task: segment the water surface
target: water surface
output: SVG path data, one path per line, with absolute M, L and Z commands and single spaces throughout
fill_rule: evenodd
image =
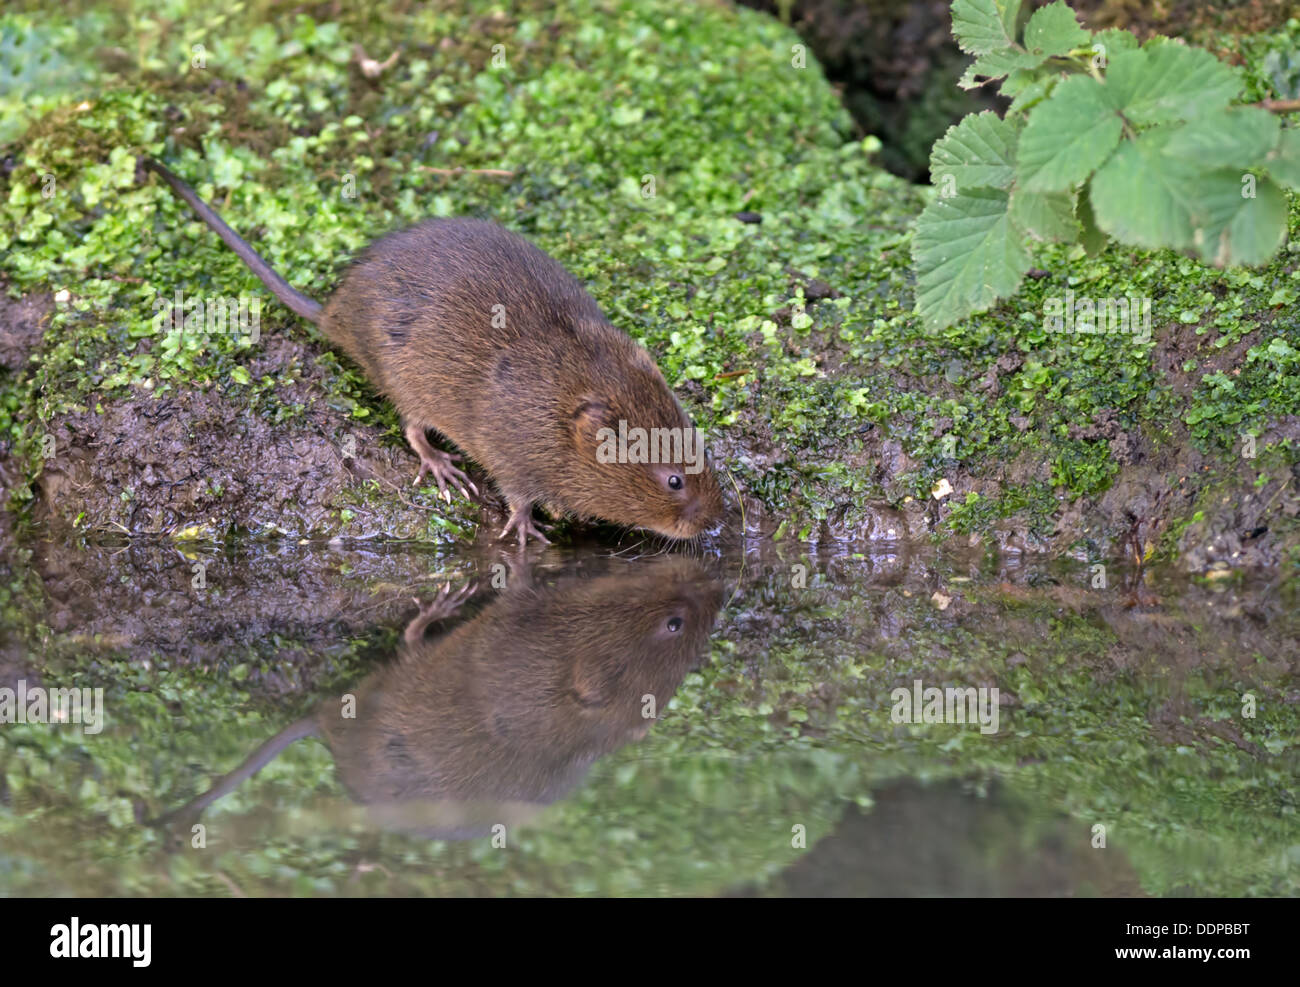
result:
M 1268 573 L 1207 582 L 1176 574 L 884 545 L 862 555 L 769 546 L 743 554 L 638 556 L 627 546 L 448 554 L 410 547 L 248 546 L 237 548 L 134 542 L 89 548 L 28 544 L 3 563 L 0 687 L 102 689 L 103 723 L 0 723 L 0 893 L 48 895 L 1295 895 L 1300 880 L 1296 789 L 1299 704 L 1296 591 Z M 984 721 L 901 722 L 900 706 L 931 687 L 985 699 Z

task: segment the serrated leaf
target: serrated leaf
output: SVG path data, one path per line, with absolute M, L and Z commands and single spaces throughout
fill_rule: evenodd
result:
M 1225 107 L 1241 93 L 1239 74 L 1207 52 L 1170 41 L 1136 50 L 1121 52 L 1110 59 L 1105 78 L 1105 92 L 1112 106 L 1121 112 L 1130 123 L 1142 127 L 1188 119 L 1211 110 Z
M 917 274 L 917 309 L 929 329 L 938 330 L 1015 292 L 1029 266 L 1029 256 L 1022 242 L 1023 234 L 1009 221 L 1007 193 L 993 189 L 972 189 L 955 197 L 935 199 L 918 218 L 913 243 L 913 258 Z
M 1123 124 L 1106 98 L 1101 84 L 1089 76 L 1075 75 L 1062 81 L 1049 98 L 1040 103 L 1029 113 L 1026 127 L 1021 136 L 1017 158 L 1021 182 L 1027 190 L 1043 192 L 1061 191 L 1083 180 L 1105 161 L 1119 142 Z
M 1074 11 L 1063 2 L 1057 1 L 1034 12 L 1025 26 L 1024 46 L 1030 53 L 1047 56 L 1060 55 L 1087 44 L 1091 38 L 1091 33 L 1078 24 Z
M 931 152 L 930 170 L 932 184 L 939 186 L 945 176 L 952 175 L 958 192 L 977 187 L 1009 188 L 1014 177 L 1017 139 L 1020 128 L 1019 123 L 1000 119 L 993 111 L 987 111 L 966 117 L 948 130 L 935 144 Z
M 1201 206 L 1195 218 L 1197 225 L 1194 235 L 1194 242 L 1203 262 L 1221 267 L 1232 265 L 1259 265 L 1271 258 L 1286 239 L 1287 227 L 1287 199 L 1285 193 L 1268 178 L 1256 179 L 1253 197 L 1244 196 L 1240 170 L 1222 169 L 1202 175 L 1194 188 Z
M 1049 96 L 1060 79 L 1060 74 L 1055 72 L 1036 78 L 1029 73 L 1025 73 L 1026 78 L 1023 84 L 1018 84 L 1013 87 L 1014 97 L 1006 112 L 1007 116 L 1014 116 L 1028 111 Z M 1008 90 L 1008 85 L 1004 84 L 1002 88 L 1002 95 L 1012 95 Z M 1011 83 L 1014 77 L 1008 77 L 1007 83 Z
M 1017 70 L 1009 74 L 1000 86 L 1000 95 L 1008 97 L 1015 95 L 1038 78 L 1038 71 Z
M 1076 202 L 1075 215 L 1080 227 L 1080 241 L 1089 256 L 1096 256 L 1107 246 L 1108 237 L 1098 228 L 1091 204 L 1089 188 L 1086 186 L 1081 189 Z
M 1174 128 L 1162 128 L 1145 133 L 1133 141 L 1126 141 L 1092 179 L 1090 190 L 1091 203 L 1099 228 L 1125 243 L 1140 246 L 1185 249 L 1193 244 L 1194 184 L 1201 172 L 1194 163 L 1184 159 L 1167 157 L 1163 152 Z
M 1264 166 L 1272 177 L 1293 190 L 1300 191 L 1300 130 L 1288 129 L 1281 132 L 1278 144 L 1266 160 Z
M 1030 54 L 1014 49 L 1005 49 L 980 55 L 967 69 L 959 81 L 959 87 L 967 89 L 976 88 L 984 83 L 975 80 L 980 79 L 987 81 L 1007 76 L 1011 72 L 1036 68 L 1044 61 L 1044 57 Z
M 1073 190 L 1053 193 L 1034 193 L 1017 188 L 1012 191 L 1010 201 L 1010 217 L 1013 224 L 1040 240 L 1070 243 L 1077 239 L 1079 231 L 1075 215 L 1075 194 Z
M 1280 123 L 1272 113 L 1257 107 L 1247 106 L 1214 110 L 1198 116 L 1177 128 L 1166 145 L 1165 154 L 1193 158 L 1204 168 L 1231 168 L 1246 169 L 1258 166 L 1279 141 Z
M 980 55 L 1012 46 L 1016 39 L 1016 28 L 1021 6 L 1021 0 L 955 0 L 951 9 L 953 34 L 962 50 L 970 54 Z
M 1279 188 L 1267 178 L 1253 179 L 1254 197 L 1244 196 L 1251 186 L 1243 181 L 1240 169 L 1205 169 L 1199 161 L 1167 154 L 1168 143 L 1180 128 L 1170 126 L 1155 129 L 1124 145 L 1094 177 L 1090 196 L 1099 227 L 1125 243 L 1146 247 L 1194 248 L 1205 262 L 1218 265 L 1259 264 L 1271 257 L 1286 235 L 1286 198 Z

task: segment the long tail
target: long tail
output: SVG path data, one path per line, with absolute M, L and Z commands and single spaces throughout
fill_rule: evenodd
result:
M 202 811 L 214 802 L 233 791 L 244 781 L 253 776 L 291 744 L 306 737 L 319 735 L 314 718 L 308 717 L 293 723 L 265 742 L 236 768 L 219 779 L 210 789 L 184 805 L 152 821 L 152 825 L 164 826 L 178 820 L 189 822 L 198 818 Z
M 237 234 L 229 227 L 211 207 L 200 198 L 193 188 L 156 160 L 144 158 L 142 164 L 162 177 L 205 223 L 211 227 L 221 238 L 248 266 L 283 304 L 300 316 L 319 325 L 322 308 L 320 304 L 293 288 L 281 277 Z

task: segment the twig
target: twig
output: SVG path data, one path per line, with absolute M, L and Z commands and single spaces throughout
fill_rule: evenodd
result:
M 361 44 L 355 43 L 353 47 L 354 56 L 364 76 L 369 79 L 376 79 L 395 64 L 401 52 L 401 47 L 393 51 L 387 59 L 381 62 L 369 57 L 364 50 Z
M 462 167 L 450 169 L 435 168 L 428 166 L 420 166 L 421 170 L 434 174 L 451 177 L 467 174 L 495 177 L 515 177 L 516 172 L 502 169 L 466 169 Z
M 1300 99 L 1285 99 L 1279 100 L 1269 99 L 1265 99 L 1253 105 L 1266 110 L 1277 113 L 1285 113 L 1289 112 L 1300 111 Z

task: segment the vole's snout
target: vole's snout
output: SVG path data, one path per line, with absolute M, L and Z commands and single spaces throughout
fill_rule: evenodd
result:
M 685 507 L 682 518 L 683 524 L 691 530 L 691 537 L 706 532 L 720 521 L 720 513 L 707 495 L 703 492 L 690 500 Z
M 677 507 L 677 516 L 671 532 L 665 532 L 678 539 L 692 539 L 720 527 L 722 523 L 724 510 L 720 490 L 710 470 L 692 478 L 691 483 Z

